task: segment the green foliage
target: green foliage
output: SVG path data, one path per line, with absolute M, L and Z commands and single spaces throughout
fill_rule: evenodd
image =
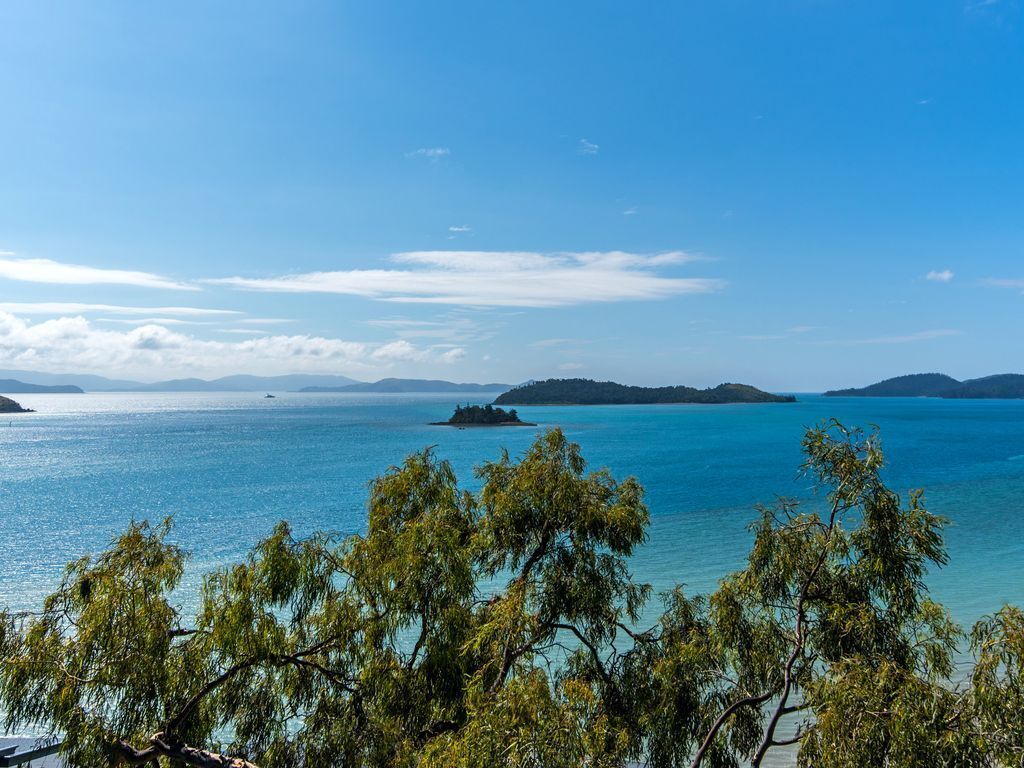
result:
M 478 467 L 479 493 L 461 491 L 450 465 L 424 450 L 378 478 L 371 487 L 367 533 L 343 540 L 321 533 L 300 540 L 282 523 L 242 561 L 206 576 L 197 614 L 187 619 L 169 597 L 183 574 L 186 555 L 170 542 L 170 525 L 133 524 L 99 556 L 75 561 L 38 614 L 0 615 L 0 705 L 7 728 L 40 727 L 61 735 L 70 765 L 91 768 L 115 763 L 207 766 L 518 767 L 623 766 L 633 761 L 657 768 L 760 765 L 771 749 L 786 748 L 805 766 L 1019 766 L 1024 735 L 1024 614 L 1010 606 L 977 624 L 969 638 L 976 662 L 965 682 L 954 686 L 952 655 L 963 636 L 924 586 L 927 569 L 945 563 L 941 519 L 928 512 L 918 492 L 903 500 L 883 483 L 878 438 L 831 423 L 806 433 L 804 470 L 820 491 L 810 503 L 784 499 L 758 511 L 748 563 L 705 597 L 676 589 L 663 597 L 664 611 L 650 630 L 636 628 L 650 588 L 632 580 L 627 559 L 645 539 L 648 514 L 638 482 L 588 470 L 578 448 L 557 430 L 544 433 L 522 457 L 502 456 Z
M 512 423 L 522 423 L 515 409 L 505 410 L 501 408 L 496 408 L 490 404 L 482 406 L 476 405 L 456 406 L 453 414 L 447 423 L 455 425 L 490 425 Z

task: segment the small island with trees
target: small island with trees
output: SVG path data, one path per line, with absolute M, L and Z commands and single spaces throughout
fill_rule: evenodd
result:
M 488 404 L 483 406 L 477 405 L 456 406 L 455 411 L 448 421 L 442 422 L 434 422 L 430 425 L 441 426 L 475 427 L 516 426 L 537 426 L 536 424 L 522 421 L 519 417 L 515 409 L 507 410 Z
M 685 386 L 650 387 L 630 386 L 608 381 L 602 382 L 586 379 L 576 378 L 572 379 L 552 379 L 524 384 L 503 393 L 494 401 L 496 405 L 597 405 L 765 403 L 789 403 L 797 401 L 794 396 L 771 394 L 749 385 L 726 383 L 703 390 Z
M 29 413 L 34 412 L 33 409 L 25 408 L 15 401 L 9 398 L 0 395 L 0 414 L 21 413 Z

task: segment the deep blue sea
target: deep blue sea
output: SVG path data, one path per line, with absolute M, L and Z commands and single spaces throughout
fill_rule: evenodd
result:
M 56 583 L 66 561 L 100 549 L 131 519 L 175 517 L 174 538 L 193 553 L 183 600 L 202 572 L 239 557 L 279 519 L 288 519 L 300 534 L 323 528 L 345 533 L 363 530 L 368 482 L 409 453 L 430 445 L 452 462 L 465 486 L 476 487 L 471 467 L 507 448 L 514 454 L 525 449 L 538 430 L 525 428 L 459 430 L 426 425 L 448 417 L 459 396 L 278 394 L 276 400 L 245 394 L 138 394 L 18 395 L 18 400 L 39 413 L 6 417 L 0 423 L 0 604 L 19 609 L 33 608 Z M 582 446 L 591 467 L 609 467 L 616 476 L 635 475 L 646 488 L 652 519 L 649 542 L 634 556 L 634 574 L 661 590 L 681 581 L 692 591 L 712 589 L 720 577 L 741 565 L 749 545 L 753 506 L 782 494 L 809 498 L 809 483 L 797 475 L 803 429 L 833 415 L 848 425 L 879 425 L 888 461 L 887 478 L 897 489 L 925 488 L 928 506 L 951 520 L 947 535 L 951 564 L 929 578 L 934 593 L 965 624 L 1007 602 L 1024 602 L 1024 402 L 911 399 L 835 399 L 800 394 L 797 405 L 522 407 L 520 415 L 545 427 L 557 425 Z

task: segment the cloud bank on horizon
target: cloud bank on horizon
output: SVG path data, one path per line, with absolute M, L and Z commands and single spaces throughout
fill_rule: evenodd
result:
M 253 316 L 242 309 L 140 303 L 136 305 L 65 301 L 0 302 L 0 365 L 51 371 L 113 374 L 147 378 L 158 372 L 175 375 L 213 376 L 241 372 L 271 375 L 294 372 L 381 376 L 409 367 L 450 367 L 469 359 L 467 345 L 494 337 L 494 321 L 483 322 L 479 314 L 509 309 L 558 311 L 585 304 L 660 302 L 677 296 L 718 294 L 727 288 L 727 281 L 714 277 L 680 277 L 665 270 L 709 262 L 706 257 L 678 250 L 644 254 L 622 251 L 564 252 L 436 250 L 400 252 L 389 257 L 395 268 L 302 272 L 272 277 L 208 277 L 172 279 L 148 272 L 67 264 L 47 259 L 22 259 L 9 252 L 0 257 L 0 279 L 56 285 L 112 285 L 150 291 L 218 292 L 218 303 L 229 303 L 234 292 L 287 295 L 321 294 L 339 301 L 360 300 L 411 305 L 452 305 L 456 312 L 430 319 L 400 317 L 370 319 L 362 325 L 391 333 L 393 338 L 362 340 L 306 333 L 272 334 L 268 328 L 300 322 L 299 318 Z M 813 331 L 829 331 L 827 326 L 795 325 L 782 332 L 738 334 L 737 339 L 762 344 L 801 340 L 807 346 L 847 348 L 914 344 L 963 335 L 961 329 L 929 329 L 877 336 L 814 337 Z M 523 343 L 530 348 L 559 355 L 586 356 L 587 340 L 546 338 Z M 588 366 L 577 359 L 559 359 L 550 366 L 554 372 L 581 371 Z M 989 287 L 1024 288 L 1024 280 L 987 278 L 976 282 Z M 927 273 L 927 282 L 950 283 L 955 274 L 949 269 Z M 178 326 L 209 326 L 188 333 L 173 329 Z M 492 356 L 487 352 L 476 359 L 488 363 Z M 252 337 L 226 341 L 225 336 Z
M 171 330 L 164 324 L 150 322 L 125 331 L 102 329 L 82 316 L 62 317 L 33 323 L 0 310 L 0 366 L 51 372 L 115 374 L 148 380 L 169 375 L 219 376 L 235 373 L 273 374 L 350 372 L 357 375 L 381 374 L 398 363 L 453 363 L 464 357 L 465 349 L 451 344 L 415 345 L 404 339 L 374 343 L 306 335 L 264 335 L 239 341 L 204 339 Z
M 478 322 L 464 317 L 436 321 L 381 319 L 367 325 L 392 330 L 393 340 L 359 341 L 307 334 L 273 335 L 259 327 L 296 322 L 293 318 L 248 317 L 242 310 L 209 307 L 53 302 L 0 302 L 0 364 L 13 367 L 144 376 L 160 371 L 205 375 L 245 372 L 266 374 L 304 372 L 382 375 L 397 365 L 415 364 L 448 366 L 462 361 L 468 354 L 460 340 L 490 337 L 478 331 Z M 390 260 L 404 268 L 311 272 L 272 278 L 203 278 L 180 282 L 146 272 L 71 265 L 47 259 L 18 259 L 8 252 L 0 261 L 0 278 L 56 285 L 124 285 L 139 289 L 204 291 L 207 287 L 267 293 L 343 295 L 385 302 L 455 305 L 470 308 L 555 308 L 595 302 L 654 301 L 677 295 L 718 292 L 726 284 L 715 278 L 668 277 L 661 270 L 703 260 L 680 250 L 645 255 L 621 251 L 546 254 L 533 252 L 419 251 L 394 254 Z M 170 329 L 180 325 L 221 325 L 233 323 L 243 327 L 215 328 L 210 333 L 256 336 L 238 341 L 206 338 Z M 436 336 L 436 343 L 416 346 L 409 338 Z M 129 330 L 104 328 L 104 324 L 135 325 Z M 51 316 L 40 322 L 29 321 L 25 316 Z

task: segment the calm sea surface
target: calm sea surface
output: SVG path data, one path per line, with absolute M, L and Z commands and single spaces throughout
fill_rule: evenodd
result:
M 33 608 L 56 583 L 66 561 L 101 548 L 132 519 L 175 517 L 175 538 L 193 553 L 184 601 L 201 572 L 239 557 L 279 519 L 288 519 L 300 534 L 323 528 L 346 533 L 364 530 L 367 482 L 409 453 L 430 445 L 452 462 L 465 486 L 476 487 L 471 468 L 506 447 L 515 454 L 526 448 L 538 430 L 525 428 L 461 430 L 426 425 L 446 418 L 460 398 L 453 396 L 322 395 L 281 393 L 273 400 L 247 394 L 138 394 L 18 395 L 17 400 L 39 412 L 0 420 L 0 607 Z M 682 581 L 691 590 L 710 590 L 722 575 L 741 565 L 749 545 L 753 506 L 779 495 L 809 496 L 808 483 L 797 476 L 803 428 L 833 415 L 849 425 L 880 425 L 888 461 L 887 479 L 898 489 L 924 488 L 929 507 L 952 520 L 946 537 L 952 562 L 929 579 L 935 594 L 965 624 L 1007 602 L 1024 602 L 1024 402 L 905 399 L 829 399 L 806 394 L 794 405 L 551 407 L 518 409 L 523 419 L 562 428 L 581 445 L 592 467 L 608 466 L 616 476 L 635 475 L 647 489 L 652 518 L 649 541 L 634 558 L 634 573 L 660 590 Z

